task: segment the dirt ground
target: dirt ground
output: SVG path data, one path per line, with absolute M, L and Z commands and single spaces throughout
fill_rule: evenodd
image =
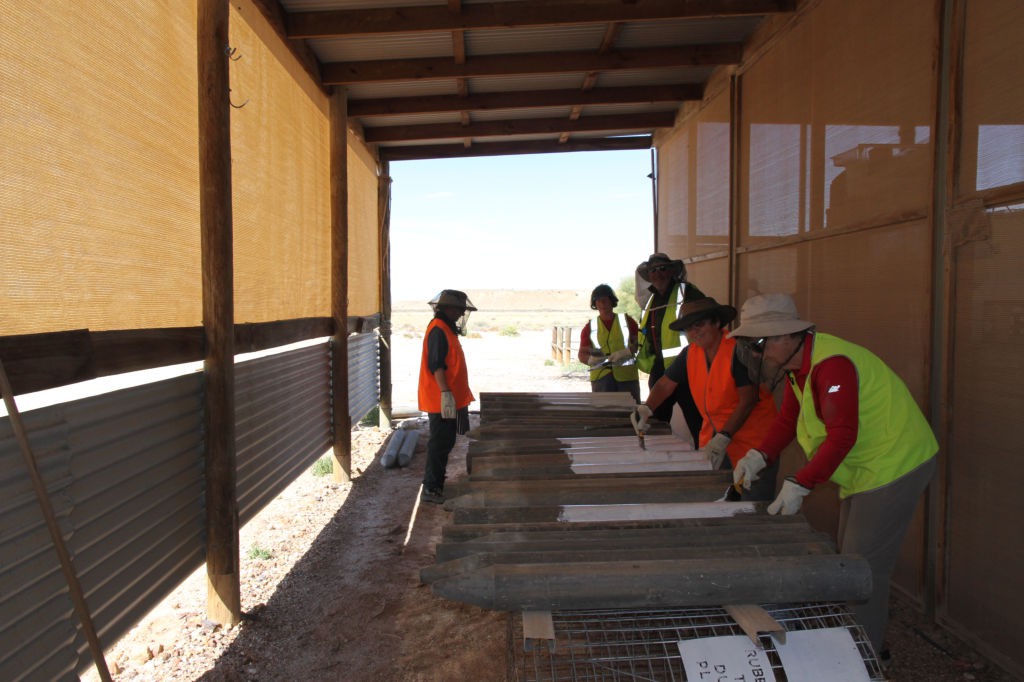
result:
M 242 606 L 246 616 L 240 625 L 225 630 L 205 619 L 205 576 L 199 570 L 107 654 L 115 680 L 181 680 L 226 681 L 329 680 L 389 682 L 500 681 L 508 679 L 510 646 L 523 645 L 508 634 L 508 615 L 439 599 L 419 582 L 419 570 L 434 563 L 434 547 L 450 514 L 438 506 L 417 503 L 426 441 L 426 421 L 413 415 L 396 425 L 423 430 L 410 467 L 384 470 L 378 456 L 390 432 L 374 427 L 358 427 L 353 434 L 353 482 L 340 484 L 305 473 L 241 531 Z M 889 643 L 894 658 L 887 674 L 890 680 L 1010 682 L 1011 678 L 985 662 L 973 650 L 930 624 L 906 603 L 894 597 Z M 562 367 L 548 364 L 550 332 L 526 332 L 515 338 L 490 333 L 464 342 L 474 391 L 577 391 L 590 389 L 583 374 L 564 375 Z M 396 415 L 413 404 L 415 387 L 414 363 L 396 361 L 394 376 Z M 418 358 L 419 338 L 394 338 L 394 358 Z M 461 437 L 449 464 L 450 481 L 465 476 L 465 442 Z

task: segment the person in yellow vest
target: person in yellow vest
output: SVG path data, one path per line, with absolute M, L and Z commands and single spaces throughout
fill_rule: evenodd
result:
M 638 291 L 642 282 L 649 282 L 648 290 L 651 294 L 644 307 L 639 325 L 641 337 L 636 360 L 639 370 L 648 374 L 648 385 L 651 389 L 663 375 L 665 370 L 682 350 L 686 343 L 679 331 L 671 328 L 671 323 L 675 321 L 678 308 L 685 300 L 704 297 L 699 289 L 686 281 L 686 268 L 681 260 L 671 258 L 664 253 L 658 252 L 650 255 L 648 259 L 637 266 Z M 663 401 L 654 412 L 655 418 L 665 422 L 670 422 L 673 404 L 679 404 L 694 443 L 698 442 L 701 425 L 701 417 L 686 386 L 679 386 L 673 400 Z
M 771 394 L 749 378 L 748 370 L 736 355 L 736 341 L 726 336 L 728 325 L 735 319 L 737 312 L 733 306 L 719 304 L 714 298 L 706 297 L 683 303 L 671 327 L 685 333 L 688 344 L 650 391 L 646 402 L 638 407 L 640 429 L 644 427 L 653 414 L 653 410 L 674 394 L 679 386 L 687 387 L 702 417 L 702 425 L 698 442 L 713 469 L 732 469 L 749 449 L 760 444 L 778 414 Z M 731 487 L 727 499 L 751 501 L 771 500 L 775 497 L 777 462 L 762 471 L 758 480 L 740 495 Z
M 772 386 L 785 378 L 788 387 L 779 415 L 760 445 L 746 453 L 734 470 L 734 481 L 749 487 L 769 463 L 777 461 L 782 449 L 796 438 L 809 461 L 786 479 L 775 501 L 767 508 L 770 514 L 796 514 L 805 496 L 818 484 L 829 479 L 839 487 L 840 506 L 837 538 L 840 552 L 862 555 L 871 565 L 874 592 L 866 603 L 851 605 L 877 652 L 881 652 L 888 618 L 889 582 L 905 535 L 919 499 L 935 472 L 938 445 L 930 426 L 903 381 L 884 362 L 867 349 L 834 336 L 815 331 L 813 323 L 799 319 L 793 298 L 785 294 L 765 294 L 748 299 L 741 308 L 741 325 L 729 334 L 749 351 L 748 367 L 764 382 Z
M 590 308 L 598 312 L 597 316 L 583 327 L 579 344 L 578 359 L 591 367 L 590 380 L 593 392 L 629 392 L 636 402 L 640 401 L 639 375 L 634 358 L 638 345 L 638 326 L 636 321 L 627 314 L 617 314 L 613 311 L 619 301 L 613 289 L 607 284 L 600 284 L 592 291 Z
M 434 311 L 434 315 L 425 332 L 422 349 L 418 388 L 418 405 L 420 410 L 428 414 L 429 432 L 426 463 L 422 485 L 421 500 L 439 504 L 444 502 L 443 492 L 449 455 L 455 444 L 458 434 L 465 434 L 469 429 L 468 407 L 475 398 L 469 386 L 466 362 L 459 336 L 465 335 L 469 313 L 477 310 L 463 291 L 444 289 L 428 303 Z

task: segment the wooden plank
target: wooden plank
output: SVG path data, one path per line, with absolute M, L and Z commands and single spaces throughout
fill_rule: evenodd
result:
M 548 506 L 514 506 L 454 507 L 453 523 L 458 524 L 503 523 L 514 522 L 553 522 L 568 523 L 698 518 L 749 515 L 764 509 L 767 503 L 739 502 L 725 503 L 679 502 L 674 501 L 692 494 L 696 496 L 700 493 L 687 490 L 685 495 L 678 493 L 670 501 L 633 504 L 627 501 L 603 504 L 582 502 Z
M 505 29 L 515 27 L 570 25 L 635 21 L 650 21 L 683 18 L 689 19 L 712 18 L 724 16 L 756 16 L 784 11 L 788 5 L 778 0 L 719 0 L 715 2 L 681 2 L 677 0 L 646 0 L 642 2 L 623 2 L 619 0 L 588 0 L 584 8 L 578 0 L 526 0 L 514 3 L 494 2 L 475 4 L 464 4 L 458 12 L 453 12 L 442 4 L 435 6 L 407 6 L 399 8 L 369 8 L 321 10 L 294 12 L 287 15 L 287 37 L 291 39 L 420 32 L 450 32 L 477 29 Z
M 582 139 L 573 139 L 561 144 L 558 140 L 526 140 L 511 142 L 475 142 L 468 147 L 461 143 L 439 144 L 430 145 L 382 146 L 379 151 L 381 159 L 385 161 L 395 161 L 513 155 L 563 153 L 597 151 L 615 151 L 639 149 L 649 149 L 652 144 L 653 135 L 634 135 L 625 137 L 613 137 Z
M 619 535 L 608 537 L 588 537 L 586 533 L 563 533 L 561 538 L 550 539 L 518 540 L 489 536 L 463 541 L 443 541 L 436 548 L 438 562 L 444 562 L 476 554 L 495 553 L 507 553 L 540 554 L 566 552 L 633 552 L 636 557 L 649 550 L 690 548 L 710 555 L 722 548 L 801 543 L 806 544 L 827 545 L 834 554 L 835 548 L 828 535 L 802 527 L 784 527 L 779 529 L 751 528 L 747 527 L 729 532 L 707 533 L 687 532 L 695 529 L 642 529 L 618 531 Z
M 790 556 L 808 554 L 829 555 L 834 554 L 834 546 L 829 542 L 792 542 L 771 544 L 726 545 L 717 547 L 697 547 L 691 546 L 627 548 L 596 548 L 583 550 L 513 551 L 502 552 L 492 551 L 477 552 L 445 559 L 420 571 L 420 581 L 426 584 L 478 570 L 483 567 L 501 564 L 569 563 L 607 561 L 700 559 L 710 556 L 719 557 L 745 557 Z
M 763 633 L 772 635 L 784 644 L 786 640 L 786 631 L 784 626 L 776 621 L 762 606 L 751 604 L 742 605 L 725 605 L 723 608 L 750 638 L 753 644 L 760 647 L 759 635 Z
M 447 525 L 442 528 L 442 536 L 445 540 L 457 541 L 483 538 L 505 533 L 554 533 L 603 532 L 621 530 L 639 531 L 645 529 L 679 529 L 694 526 L 710 529 L 720 525 L 730 525 L 735 523 L 758 524 L 765 526 L 773 526 L 777 524 L 807 524 L 801 516 L 783 516 L 753 515 L 736 518 L 634 520 L 591 522 L 584 522 L 569 524 L 558 522 L 516 522 L 500 524 L 477 524 Z
M 602 54 L 586 51 L 488 55 L 479 55 L 463 64 L 456 64 L 448 57 L 332 62 L 324 63 L 321 68 L 323 82 L 328 85 L 338 85 L 405 80 L 427 80 L 534 74 L 684 67 L 689 66 L 715 66 L 739 63 L 742 56 L 742 43 L 712 43 L 711 44 L 617 50 Z
M 601 608 L 691 607 L 757 603 L 794 603 L 824 601 L 852 601 L 866 599 L 871 594 L 871 572 L 866 560 L 856 556 L 822 555 L 801 555 L 780 557 L 721 558 L 509 565 L 494 565 L 432 583 L 432 591 L 438 596 L 495 610 L 561 610 Z

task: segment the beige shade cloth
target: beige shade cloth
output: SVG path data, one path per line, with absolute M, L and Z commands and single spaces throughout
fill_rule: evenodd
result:
M 96 330 L 201 325 L 197 121 L 196 17 L 194 3 L 61 3 L 6 3 L 0 29 L 0 235 L 5 259 L 0 270 L 0 335 L 45 332 L 87 327 Z

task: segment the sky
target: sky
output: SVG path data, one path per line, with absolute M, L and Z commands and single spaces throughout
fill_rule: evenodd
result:
M 650 150 L 564 153 L 392 162 L 391 245 L 392 300 L 428 299 L 442 289 L 565 289 L 588 291 L 602 282 L 617 287 L 653 250 L 653 210 Z

